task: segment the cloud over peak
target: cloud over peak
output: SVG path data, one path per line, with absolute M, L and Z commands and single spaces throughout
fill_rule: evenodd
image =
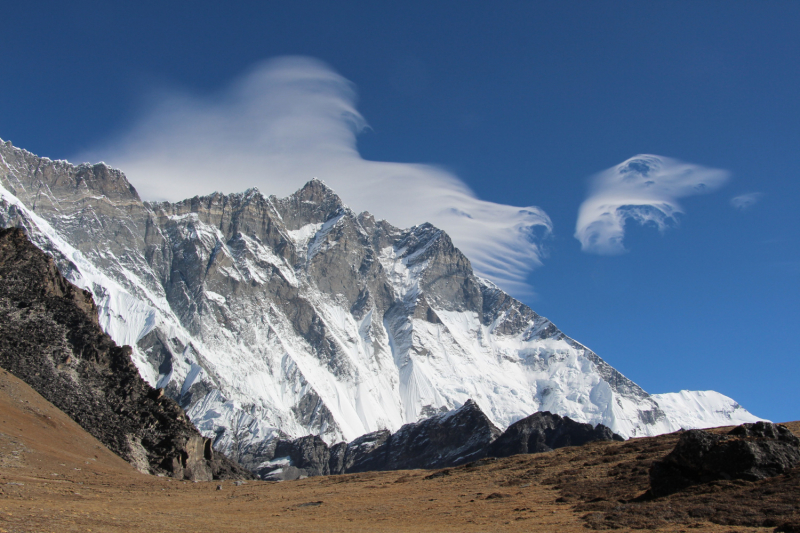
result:
M 651 223 L 662 231 L 671 224 L 677 223 L 676 215 L 683 212 L 677 200 L 684 197 L 711 192 L 724 184 L 729 177 L 726 171 L 699 166 L 656 155 L 640 154 L 598 174 L 591 178 L 588 197 L 579 208 L 575 234 L 585 252 L 609 255 L 626 252 L 624 245 L 625 223 L 631 220 L 643 225 Z
M 258 64 L 218 94 L 203 95 L 175 92 L 153 96 L 149 109 L 123 134 L 72 159 L 82 161 L 104 160 L 123 170 L 143 197 L 152 200 L 178 200 L 215 191 L 238 192 L 256 186 L 267 194 L 287 196 L 315 176 L 325 181 L 355 211 L 369 211 L 397 226 L 408 227 L 427 221 L 445 230 L 471 261 L 476 273 L 517 294 L 531 291 L 525 279 L 531 270 L 542 263 L 541 235 L 550 233 L 553 226 L 547 214 L 537 206 L 517 207 L 480 200 L 456 175 L 432 165 L 369 161 L 362 158 L 357 150 L 357 134 L 368 125 L 356 108 L 356 86 L 322 62 L 308 57 L 283 57 Z

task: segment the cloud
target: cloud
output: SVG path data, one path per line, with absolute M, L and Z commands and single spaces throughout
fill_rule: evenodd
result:
M 517 207 L 480 200 L 455 174 L 431 165 L 368 161 L 359 156 L 356 137 L 368 124 L 356 108 L 356 87 L 321 61 L 304 57 L 285 57 L 260 63 L 219 93 L 200 96 L 182 92 L 161 93 L 153 96 L 144 115 L 122 134 L 72 160 L 103 160 L 123 170 L 144 199 L 173 201 L 217 191 L 232 193 L 256 186 L 264 193 L 286 197 L 314 177 L 322 179 L 356 212 L 367 211 L 401 228 L 429 222 L 447 231 L 456 245 L 469 257 L 477 273 L 518 294 L 531 291 L 525 280 L 532 269 L 542 263 L 541 237 L 552 231 L 552 224 L 546 213 L 538 207 Z
M 697 166 L 661 156 L 644 154 L 636 156 L 618 165 L 596 175 L 591 179 L 589 195 L 579 208 L 575 236 L 581 243 L 583 252 L 611 255 L 626 252 L 623 244 L 625 223 L 630 219 L 643 225 L 652 224 L 662 231 L 667 227 L 677 223 L 676 215 L 683 212 L 677 200 L 683 197 L 711 192 L 724 184 L 729 177 L 726 171 Z
M 744 211 L 750 208 L 754 205 L 760 200 L 764 193 L 758 192 L 752 192 L 733 197 L 730 201 L 731 205 L 735 208 L 739 210 Z

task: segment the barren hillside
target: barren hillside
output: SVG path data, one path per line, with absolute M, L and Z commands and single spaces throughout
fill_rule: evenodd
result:
M 0 532 L 80 532 L 255 531 L 431 531 L 587 531 L 587 527 L 656 528 L 662 531 L 771 531 L 784 522 L 798 519 L 798 472 L 761 482 L 720 482 L 650 502 L 619 503 L 640 496 L 646 488 L 649 462 L 666 454 L 676 442 L 676 435 L 631 440 L 624 443 L 604 442 L 547 453 L 489 460 L 448 470 L 383 472 L 312 478 L 291 482 L 186 482 L 140 474 L 22 382 L 4 371 L 0 373 Z M 748 524 L 747 519 L 765 526 L 725 525 L 724 521 Z M 800 422 L 789 425 L 797 434 Z

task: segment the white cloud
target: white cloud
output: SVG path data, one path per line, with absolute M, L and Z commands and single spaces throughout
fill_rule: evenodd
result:
M 286 57 L 259 64 L 218 94 L 199 96 L 176 92 L 157 95 L 148 111 L 124 134 L 73 159 L 82 160 L 103 160 L 123 170 L 145 200 L 177 200 L 218 191 L 232 193 L 256 186 L 265 194 L 288 195 L 316 176 L 335 190 L 350 207 L 357 211 L 368 211 L 402 228 L 429 222 L 447 231 L 455 243 L 470 259 L 477 273 L 516 293 L 528 293 L 527 274 L 541 263 L 543 252 L 537 234 L 549 234 L 553 225 L 545 212 L 537 207 L 515 207 L 480 200 L 457 176 L 432 165 L 366 161 L 358 153 L 355 136 L 368 124 L 355 107 L 356 95 L 354 85 L 320 61 L 302 57 Z
M 618 254 L 626 251 L 623 244 L 625 223 L 630 219 L 643 225 L 651 223 L 663 231 L 668 225 L 677 223 L 676 215 L 683 212 L 677 201 L 680 198 L 710 192 L 722 186 L 729 177 L 726 171 L 698 166 L 655 155 L 638 155 L 591 178 L 589 195 L 579 208 L 575 236 L 581 243 L 583 251 L 600 254 Z
M 730 201 L 731 205 L 735 208 L 743 211 L 748 209 L 758 202 L 763 195 L 763 193 L 759 192 L 751 192 L 733 197 Z

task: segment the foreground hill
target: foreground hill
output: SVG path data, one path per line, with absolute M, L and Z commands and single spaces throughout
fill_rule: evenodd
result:
M 143 475 L 107 449 L 29 387 L 5 371 L 0 373 L 0 532 L 137 532 L 234 531 L 429 532 L 542 531 L 583 532 L 589 528 L 654 529 L 661 531 L 774 531 L 778 525 L 797 524 L 797 503 L 800 499 L 800 468 L 777 478 L 756 482 L 716 482 L 652 501 L 634 501 L 646 490 L 649 465 L 667 454 L 678 440 L 677 434 L 624 442 L 600 442 L 539 454 L 490 459 L 452 469 L 369 473 L 313 478 L 278 483 L 217 481 L 194 483 Z M 800 422 L 789 426 L 799 433 Z
M 112 450 L 143 472 L 163 474 L 194 480 L 234 477 L 250 477 L 249 473 L 213 451 L 211 441 L 200 434 L 175 402 L 144 382 L 130 359 L 130 347 L 117 347 L 97 323 L 97 311 L 91 294 L 72 285 L 57 270 L 52 259 L 32 244 L 21 229 L 0 229 L 0 366 L 26 382 Z
M 650 395 L 586 347 L 567 336 L 550 321 L 474 273 L 468 260 L 443 231 L 427 224 L 401 230 L 366 213 L 355 214 L 322 182 L 314 179 L 288 198 L 267 197 L 254 189 L 238 194 L 214 194 L 174 203 L 144 203 L 122 173 L 103 164 L 78 166 L 37 156 L 0 142 L 0 226 L 23 226 L 37 246 L 51 254 L 61 272 L 73 283 L 91 292 L 98 304 L 99 323 L 119 346 L 128 345 L 141 376 L 180 403 L 195 424 L 220 450 L 245 454 L 279 436 L 293 438 L 314 434 L 331 444 L 381 430 L 396 432 L 404 425 L 462 407 L 471 398 L 500 430 L 536 411 L 548 411 L 593 425 L 603 424 L 624 437 L 660 434 L 684 427 L 714 426 L 758 420 L 731 399 L 714 392 Z

